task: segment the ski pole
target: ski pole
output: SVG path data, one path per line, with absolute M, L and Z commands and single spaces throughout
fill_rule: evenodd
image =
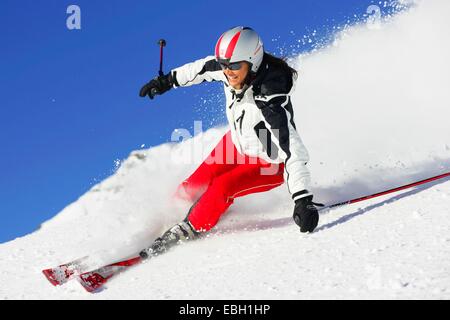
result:
M 166 40 L 162 39 L 160 39 L 157 44 L 160 46 L 160 62 L 159 73 L 158 71 L 159 76 L 164 76 L 163 67 L 163 49 L 166 45 Z M 154 96 L 158 94 L 159 93 L 158 89 L 154 88 L 152 89 L 151 90 L 151 94 Z
M 320 211 L 346 205 L 355 203 L 370 199 L 381 196 L 391 193 L 403 190 L 410 188 L 427 183 L 437 180 L 445 178 L 450 176 L 450 172 L 439 175 L 419 181 L 398 187 L 370 195 L 368 195 L 361 197 L 334 204 L 321 208 Z
M 160 62 L 159 75 L 162 76 L 164 75 L 163 68 L 163 49 L 166 45 L 166 41 L 164 39 L 160 39 L 158 42 L 158 44 L 160 47 Z

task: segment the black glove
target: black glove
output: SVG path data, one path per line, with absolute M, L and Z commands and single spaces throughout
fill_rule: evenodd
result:
M 173 86 L 173 79 L 171 74 L 170 71 L 167 75 L 159 76 L 155 78 L 141 88 L 139 95 L 142 97 L 148 96 L 150 99 L 154 99 L 155 95 L 160 95 L 166 92 L 172 88 Z
M 313 196 L 308 196 L 303 198 L 299 199 L 295 202 L 295 206 L 293 216 L 295 223 L 300 227 L 300 231 L 304 233 L 307 232 L 312 232 L 318 226 L 319 216 L 318 211 L 315 205 L 312 201 Z

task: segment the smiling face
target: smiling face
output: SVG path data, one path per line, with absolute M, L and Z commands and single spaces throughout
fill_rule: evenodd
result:
M 228 80 L 229 84 L 235 89 L 242 89 L 246 78 L 249 71 L 249 64 L 245 62 L 238 62 L 241 64 L 241 68 L 238 70 L 232 70 L 228 68 L 224 69 L 223 71 Z

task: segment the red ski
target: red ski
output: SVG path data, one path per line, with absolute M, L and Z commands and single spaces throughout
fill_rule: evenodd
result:
M 90 293 L 94 293 L 100 290 L 103 285 L 111 278 L 115 275 L 143 261 L 142 257 L 137 257 L 111 264 L 98 269 L 93 271 L 87 272 L 82 274 L 77 277 L 78 282 Z
M 45 276 L 49 282 L 55 286 L 61 285 L 81 274 L 89 269 L 87 262 L 89 258 L 88 256 L 81 258 L 54 268 L 46 269 L 42 271 Z

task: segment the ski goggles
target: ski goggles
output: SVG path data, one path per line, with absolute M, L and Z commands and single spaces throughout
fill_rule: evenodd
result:
M 240 70 L 242 67 L 242 63 L 240 62 L 230 63 L 222 61 L 219 61 L 220 67 L 221 65 L 222 70 L 224 70 L 228 69 L 234 71 Z

